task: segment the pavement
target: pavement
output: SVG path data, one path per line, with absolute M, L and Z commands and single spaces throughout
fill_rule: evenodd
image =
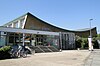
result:
M 86 59 L 84 66 L 100 66 L 100 49 L 94 49 L 94 51 L 90 51 L 91 53 L 90 54 Z
M 44 53 L 37 53 L 33 55 L 28 55 L 28 57 L 27 58 L 23 58 L 13 59 L 0 60 L 0 66 L 83 66 L 84 64 L 84 62 L 86 59 L 90 54 L 91 53 L 87 50 L 65 50 L 67 51 L 58 52 Z

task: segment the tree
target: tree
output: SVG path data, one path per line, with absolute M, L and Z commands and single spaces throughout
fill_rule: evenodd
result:
M 100 40 L 100 34 L 97 34 L 96 40 Z
M 88 47 L 88 38 L 84 38 L 82 37 L 76 36 L 76 41 L 75 39 L 76 44 L 76 48 L 78 48 L 87 49 Z M 98 49 L 99 48 L 99 44 L 98 44 L 97 40 L 100 40 L 100 34 L 97 34 L 97 36 L 92 38 L 92 43 L 94 48 Z
M 77 36 L 76 37 L 76 41 L 75 39 L 76 47 L 77 48 L 81 48 L 81 45 L 82 41 L 81 37 Z
M 76 36 L 76 42 L 75 40 L 76 44 L 76 48 L 80 48 L 84 49 L 88 48 L 88 39 L 87 38 L 83 38 L 78 36 Z

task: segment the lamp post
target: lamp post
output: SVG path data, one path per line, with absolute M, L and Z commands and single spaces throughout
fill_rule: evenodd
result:
M 91 21 L 94 19 L 89 19 L 90 25 L 90 36 L 88 38 L 89 47 L 89 51 L 93 51 L 92 39 L 91 27 Z
M 91 21 L 94 19 L 89 19 L 90 23 L 90 36 L 92 39 L 91 28 Z

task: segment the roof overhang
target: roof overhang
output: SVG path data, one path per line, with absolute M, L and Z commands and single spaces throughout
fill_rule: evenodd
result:
M 59 35 L 59 32 L 52 32 L 44 31 L 32 30 L 25 29 L 13 28 L 4 27 L 0 27 L 0 31 L 6 32 L 10 32 L 23 33 L 30 34 L 34 34 L 47 35 Z

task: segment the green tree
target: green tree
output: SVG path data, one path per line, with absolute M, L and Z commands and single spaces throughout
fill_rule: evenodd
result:
M 78 36 L 76 36 L 76 42 L 75 40 L 76 44 L 76 48 L 80 48 L 84 49 L 88 48 L 88 39 L 87 38 L 83 38 Z
M 75 39 L 76 44 L 76 48 L 88 49 L 88 38 L 84 38 L 82 37 L 76 36 L 76 41 Z M 100 34 L 97 34 L 97 36 L 92 38 L 92 41 L 93 47 L 97 49 L 98 47 L 99 49 L 99 45 L 97 41 L 98 40 L 100 40 Z
M 75 39 L 76 47 L 77 48 L 81 48 L 82 38 L 78 36 L 76 36 L 76 41 Z
M 99 48 L 99 44 L 98 44 L 97 40 L 100 40 L 100 34 L 97 34 L 97 37 L 93 37 L 92 41 L 94 49 L 96 48 L 97 50 Z
M 100 40 L 100 34 L 97 34 L 96 40 Z
M 86 38 L 82 38 L 81 48 L 83 49 L 87 49 L 88 47 L 88 39 Z

